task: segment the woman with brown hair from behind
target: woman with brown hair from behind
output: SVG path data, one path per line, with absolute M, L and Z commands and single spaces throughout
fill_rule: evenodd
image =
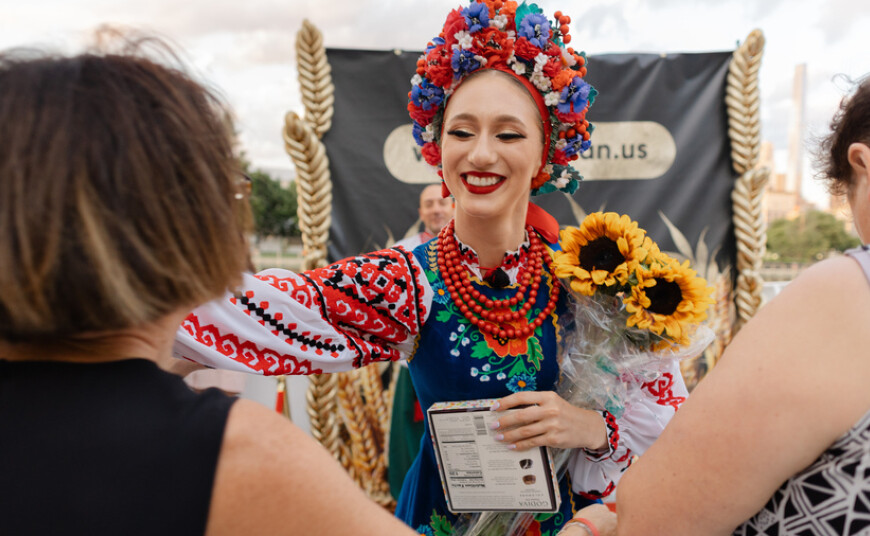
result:
M 15 51 L 0 54 L 0 490 L 0 534 L 185 534 L 411 534 L 410 530 L 363 495 L 326 451 L 285 419 L 254 402 L 229 398 L 215 390 L 193 394 L 178 377 L 160 369 L 170 361 L 175 329 L 193 306 L 216 297 L 239 282 L 247 260 L 240 215 L 246 208 L 238 195 L 240 174 L 225 124 L 226 109 L 217 98 L 178 68 L 163 64 L 176 61 L 165 45 L 151 40 L 126 45 L 119 53 L 92 52 L 70 57 Z

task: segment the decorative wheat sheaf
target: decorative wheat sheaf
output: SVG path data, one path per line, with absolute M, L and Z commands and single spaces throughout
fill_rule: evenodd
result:
M 758 76 L 764 44 L 764 38 L 760 30 L 753 30 L 742 45 L 734 52 L 727 77 L 726 102 L 728 112 L 732 162 L 734 170 L 740 175 L 732 193 L 733 213 L 737 251 L 737 285 L 735 291 L 737 315 L 735 329 L 750 319 L 761 305 L 763 281 L 759 273 L 766 241 L 766 230 L 761 209 L 764 189 L 770 173 L 766 168 L 756 169 L 760 150 L 760 99 L 758 85 Z
M 297 35 L 296 44 L 298 75 L 305 112 L 304 119 L 292 112 L 286 113 L 283 134 L 286 151 L 293 161 L 297 171 L 296 186 L 298 198 L 297 215 L 303 243 L 303 269 L 314 269 L 327 264 L 327 247 L 331 222 L 332 185 L 327 154 L 321 138 L 330 129 L 333 112 L 334 88 L 321 32 L 306 19 Z M 388 508 L 394 507 L 386 475 L 385 443 L 389 422 L 389 392 L 384 389 L 375 366 L 363 370 L 337 374 L 311 376 L 307 399 L 312 436 L 319 441 L 338 459 L 349 474 L 372 499 Z

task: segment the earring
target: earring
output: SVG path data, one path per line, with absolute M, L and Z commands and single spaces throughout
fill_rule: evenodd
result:
M 446 198 L 450 197 L 451 193 L 448 188 L 445 181 L 442 178 L 441 185 L 441 190 L 442 198 Z

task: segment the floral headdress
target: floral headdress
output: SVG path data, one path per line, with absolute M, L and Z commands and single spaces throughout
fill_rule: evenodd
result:
M 591 145 L 589 140 L 593 127 L 586 119 L 586 113 L 598 92 L 582 78 L 586 75 L 586 55 L 565 47 L 570 41 L 568 30 L 570 18 L 557 11 L 555 15 L 556 22 L 552 24 L 537 5 L 496 0 L 472 0 L 468 7 L 455 9 L 450 12 L 440 35 L 432 40 L 417 62 L 417 71 L 412 80 L 408 109 L 413 120 L 413 134 L 428 164 L 441 168 L 441 154 L 439 146 L 441 122 L 448 98 L 469 74 L 482 69 L 497 69 L 512 75 L 526 87 L 538 105 L 548 145 L 542 157 L 542 164 L 531 183 L 532 195 L 560 190 L 572 194 L 583 177 L 569 164 Z

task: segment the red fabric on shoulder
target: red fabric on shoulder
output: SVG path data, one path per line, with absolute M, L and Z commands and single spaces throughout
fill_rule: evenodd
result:
M 529 201 L 526 223 L 532 226 L 544 239 L 547 243 L 554 243 L 558 242 L 559 234 L 559 225 L 555 218 L 539 206 Z

